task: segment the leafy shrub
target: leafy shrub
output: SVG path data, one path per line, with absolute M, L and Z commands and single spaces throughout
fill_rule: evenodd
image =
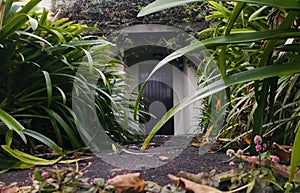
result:
M 225 128 L 228 132 L 230 136 L 240 124 L 253 136 L 257 135 L 272 136 L 278 131 L 285 135 L 290 131 L 295 136 L 294 149 L 292 157 L 290 180 L 291 182 L 300 159 L 296 157 L 299 151 L 299 127 L 300 123 L 299 118 L 299 88 L 297 82 L 300 70 L 299 61 L 299 25 L 298 21 L 300 5 L 298 1 L 276 1 L 259 1 L 238 1 L 233 3 L 221 1 L 209 1 L 210 5 L 213 10 L 207 18 L 217 18 L 217 24 L 212 28 L 205 30 L 200 33 L 206 34 L 209 38 L 176 51 L 160 62 L 157 66 L 162 66 L 168 62 L 187 53 L 200 49 L 204 46 L 211 49 L 218 63 L 221 74 L 227 91 L 227 95 L 232 105 L 227 118 L 228 123 Z M 159 129 L 161 125 L 181 109 L 195 101 L 203 98 L 208 95 L 216 93 L 223 88 L 222 80 L 211 83 L 200 89 L 192 96 L 183 101 L 180 105 L 170 110 L 157 124 L 149 135 L 142 147 L 146 148 L 149 140 Z M 171 7 L 195 1 L 191 0 L 185 1 L 181 0 L 175 1 L 168 1 L 158 0 L 150 4 L 138 14 L 142 16 Z M 250 142 L 251 153 L 256 153 L 254 141 Z M 291 117 L 287 118 L 283 116 L 287 111 Z M 277 129 L 281 127 L 284 131 L 283 132 Z M 247 119 L 247 123 L 241 122 Z M 294 94 L 290 94 L 293 89 Z
M 5 135 L 5 141 L 1 140 L 2 148 L 14 158 L 8 165 L 4 164 L 2 169 L 13 167 L 29 167 L 36 164 L 44 165 L 53 163 L 58 160 L 48 162 L 39 158 L 36 158 L 12 148 L 16 146 L 16 141 L 29 142 L 33 147 L 42 142 L 60 155 L 64 154 L 61 148 L 74 150 L 85 146 L 80 137 L 76 128 L 78 119 L 71 108 L 71 100 L 74 80 L 78 66 L 84 63 L 84 58 L 90 57 L 89 50 L 94 46 L 102 47 L 100 54 L 106 55 L 106 49 L 111 43 L 97 38 L 90 38 L 83 34 L 89 30 L 95 30 L 96 28 L 73 23 L 64 18 L 56 20 L 45 9 L 36 11 L 35 6 L 42 0 L 32 0 L 25 4 L 19 1 L 7 0 L 0 10 L 3 15 L 3 24 L 0 29 L 0 56 L 1 60 L 0 67 L 0 110 L 0 129 L 2 136 Z M 108 56 L 106 60 L 94 61 L 94 69 L 103 74 L 99 79 L 97 91 L 106 95 L 105 102 L 98 100 L 98 107 L 103 110 L 98 115 L 102 122 L 110 122 L 112 118 L 105 115 L 114 101 L 109 92 L 117 83 L 124 82 L 124 78 L 117 70 L 118 62 L 111 61 Z M 122 141 L 130 139 L 135 136 L 117 126 L 113 128 L 106 127 L 108 135 L 114 135 L 114 139 Z M 25 146 L 19 143 L 18 148 Z

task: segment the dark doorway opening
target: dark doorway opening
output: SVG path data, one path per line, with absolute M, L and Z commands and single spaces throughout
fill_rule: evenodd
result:
M 159 81 L 153 80 L 152 80 L 148 82 L 143 91 L 141 102 L 142 105 L 145 110 L 155 115 L 157 120 L 156 119 L 155 123 L 160 119 L 163 114 L 161 113 L 164 113 L 169 110 L 173 107 L 173 90 L 171 87 L 164 83 Z M 163 126 L 157 133 L 157 135 L 174 135 L 174 118 L 172 117 L 171 119 L 166 122 Z M 144 114 L 140 119 L 142 123 L 146 123 L 150 121 L 152 116 Z M 155 103 L 155 102 L 159 102 L 162 103 L 165 108 L 165 109 Z M 151 105 L 155 106 L 151 109 Z M 153 127 L 155 125 L 149 124 Z M 140 84 L 139 89 L 141 85 L 142 84 Z M 151 129 L 153 128 L 148 128 Z
M 159 121 L 163 115 L 165 113 L 173 107 L 174 103 L 174 93 L 172 88 L 173 80 L 172 67 L 176 67 L 181 70 L 183 69 L 183 63 L 181 59 L 173 61 L 168 65 L 165 66 L 154 74 L 151 79 L 147 84 L 143 92 L 140 107 L 143 107 L 144 110 L 153 114 L 156 118 L 155 123 Z M 150 73 L 157 63 L 173 51 L 163 47 L 147 45 L 147 46 L 134 47 L 125 51 L 124 56 L 124 60 L 126 65 L 131 66 L 139 63 L 139 72 L 138 76 L 139 90 L 145 79 Z M 174 127 L 174 116 L 166 122 L 162 128 L 158 131 L 157 135 L 174 135 L 175 130 Z M 140 122 L 147 125 L 145 129 L 148 133 L 152 129 L 154 125 L 152 117 L 146 114 L 142 114 L 140 118 Z M 154 61 L 151 63 L 147 63 L 147 61 Z M 152 106 L 152 112 L 150 111 Z

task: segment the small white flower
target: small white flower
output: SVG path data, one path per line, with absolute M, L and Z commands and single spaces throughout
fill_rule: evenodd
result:
M 236 152 L 232 149 L 228 149 L 226 152 L 226 155 L 230 157 L 232 157 L 235 153 Z

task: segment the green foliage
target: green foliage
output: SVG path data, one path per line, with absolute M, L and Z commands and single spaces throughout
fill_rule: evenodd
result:
M 113 104 L 119 108 L 123 108 L 122 103 L 117 103 L 111 95 L 112 88 L 125 82 L 123 75 L 117 69 L 119 63 L 106 56 L 105 60 L 96 56 L 91 56 L 90 49 L 95 45 L 100 51 L 98 55 L 107 55 L 107 48 L 112 44 L 101 39 L 93 38 L 83 35 L 88 31 L 97 29 L 70 22 L 66 19 L 54 20 L 48 11 L 35 9 L 40 0 L 32 0 L 26 3 L 7 0 L 5 4 L 5 13 L 1 7 L 1 16 L 4 12 L 2 26 L 0 33 L 0 75 L 0 118 L 0 141 L 5 154 L 15 158 L 8 161 L 9 168 L 0 168 L 4 171 L 10 168 L 26 168 L 36 165 L 46 165 L 58 162 L 65 153 L 62 149 L 67 150 L 81 149 L 85 146 L 77 130 L 78 119 L 71 108 L 71 103 L 73 84 L 78 66 L 86 64 L 85 60 L 87 59 L 92 71 L 99 79 L 96 90 L 101 97 L 95 101 L 99 110 L 98 116 L 101 123 L 112 122 L 114 116 L 107 116 Z M 56 159 L 48 160 L 33 156 L 18 150 L 27 143 L 33 147 L 41 143 L 51 148 Z M 105 127 L 108 136 L 114 136 L 114 140 L 122 142 L 137 137 L 116 124 L 113 129 L 110 124 Z M 24 144 L 19 140 L 20 136 Z
M 142 8 L 151 2 L 151 0 L 145 0 L 141 1 L 137 0 L 131 1 L 133 0 L 89 0 L 75 1 L 63 0 L 57 5 L 61 9 L 60 13 L 60 17 L 65 17 L 69 18 L 73 21 L 86 24 L 90 26 L 96 26 L 99 30 L 92 32 L 99 34 L 109 34 L 115 31 L 132 25 L 141 24 L 161 24 L 175 26 L 186 30 L 195 32 L 208 26 L 208 25 L 204 20 L 204 16 L 206 13 L 206 9 L 202 8 L 201 3 L 196 3 L 186 6 L 175 7 L 175 8 L 169 10 L 165 10 L 161 13 L 157 13 L 141 18 L 135 17 Z
M 36 186 L 28 187 L 27 191 L 24 187 L 24 192 L 28 191 L 32 192 L 36 191 L 45 193 L 48 192 L 58 192 L 56 191 L 63 192 L 112 192 L 113 187 L 106 185 L 104 179 L 98 178 L 94 179 L 91 184 L 88 178 L 83 178 L 84 169 L 80 170 L 75 169 L 70 167 L 71 168 L 55 168 L 46 170 L 36 169 L 34 173 L 33 177 L 37 182 Z
M 173 7 L 178 6 L 189 3 L 194 2 L 202 2 L 205 0 L 157 0 L 147 6 L 143 9 L 142 9 L 138 15 L 139 16 L 143 16 L 156 12 Z M 292 0 L 288 2 L 287 2 L 283 0 L 266 0 L 262 1 L 258 0 L 238 0 L 234 2 L 236 2 L 251 3 L 261 5 L 265 5 L 287 9 L 295 9 L 297 10 L 299 6 L 299 2 L 296 0 Z M 224 1 L 226 0 L 222 0 Z
M 299 119 L 299 98 L 295 96 L 299 91 L 298 76 L 300 71 L 298 46 L 300 33 L 298 20 L 300 5 L 298 1 L 253 1 L 241 0 L 233 3 L 222 1 L 207 1 L 211 11 L 205 19 L 212 19 L 216 21 L 214 26 L 198 33 L 206 38 L 199 43 L 195 43 L 174 52 L 161 61 L 150 74 L 149 79 L 152 74 L 165 64 L 174 59 L 188 53 L 206 48 L 211 49 L 212 57 L 217 61 L 224 83 L 220 80 L 207 84 L 196 93 L 174 107 L 159 121 L 145 141 L 142 148 L 146 148 L 152 137 L 167 120 L 180 110 L 193 102 L 218 92 L 226 88 L 227 96 L 230 101 L 223 134 L 229 138 L 239 133 L 237 138 L 246 137 L 250 131 L 253 137 L 258 134 L 268 138 L 273 136 L 279 140 L 286 139 L 290 136 L 295 136 Z M 141 16 L 165 9 L 195 1 L 169 0 L 157 0 L 146 7 L 138 14 Z M 250 151 L 255 154 L 255 145 L 252 140 Z M 294 155 L 291 163 L 298 163 Z
M 297 131 L 295 138 L 291 160 L 291 166 L 289 180 L 291 182 L 293 181 L 296 173 L 297 170 L 298 172 L 298 168 L 300 164 L 300 157 L 299 153 L 300 141 L 300 124 L 299 124 L 300 122 L 298 122 L 298 126 Z

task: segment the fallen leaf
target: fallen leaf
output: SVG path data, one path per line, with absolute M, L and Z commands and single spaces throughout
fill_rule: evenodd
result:
M 204 173 L 193 174 L 188 172 L 182 171 L 181 171 L 176 175 L 179 177 L 184 178 L 199 184 L 203 184 L 202 182 L 203 176 L 204 178 Z
M 280 162 L 285 164 L 289 164 L 290 163 L 291 155 L 292 146 L 284 145 L 280 145 L 274 142 L 272 145 L 272 150 L 271 152 L 275 155 L 276 155 L 280 158 Z
M 191 146 L 198 147 L 200 147 L 206 144 L 207 143 L 201 142 L 191 142 Z
M 184 178 L 179 178 L 171 174 L 168 174 L 168 177 L 172 180 L 177 183 L 179 187 L 188 190 L 193 191 L 195 193 L 225 193 L 221 191 L 212 187 L 195 183 L 196 182 L 193 182 Z
M 108 180 L 106 184 L 114 186 L 117 193 L 134 193 L 143 192 L 145 185 L 145 184 L 144 180 L 140 177 L 140 173 L 132 173 L 128 174 L 118 175 L 113 178 Z
M 19 191 L 19 187 L 15 185 L 11 185 L 9 186 L 5 186 L 1 188 L 0 192 L 3 193 L 15 193 Z
M 242 136 L 242 138 L 246 143 L 246 144 L 250 145 L 251 144 L 251 140 L 246 136 Z

